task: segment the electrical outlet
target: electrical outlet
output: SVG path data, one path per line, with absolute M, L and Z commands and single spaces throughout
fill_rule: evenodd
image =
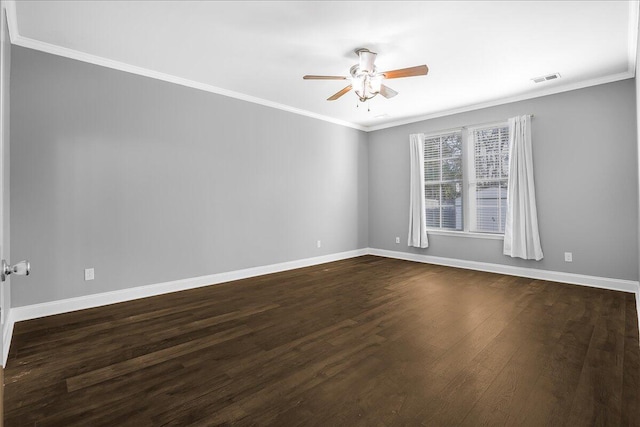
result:
M 317 240 L 317 248 L 321 248 L 321 240 Z
M 94 268 L 89 268 L 84 270 L 84 277 L 85 281 L 94 280 L 95 277 Z
M 572 262 L 572 253 L 570 252 L 565 252 L 564 254 L 564 258 L 565 262 Z
M 400 243 L 400 238 L 398 237 L 395 238 L 395 243 L 398 244 Z

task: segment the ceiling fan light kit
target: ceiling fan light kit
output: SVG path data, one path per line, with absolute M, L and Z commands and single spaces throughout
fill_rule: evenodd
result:
M 364 71 L 355 64 L 350 70 L 352 86 L 356 95 L 357 95 L 360 101 L 363 102 L 374 97 L 379 94 L 381 89 L 383 76 L 377 73 L 374 66 L 371 71 Z
M 400 78 L 424 75 L 428 74 L 428 67 L 425 65 L 383 72 L 378 72 L 375 64 L 377 53 L 371 51 L 365 48 L 360 48 L 355 51 L 359 58 L 359 62 L 350 68 L 350 77 L 334 76 L 305 75 L 302 79 L 325 80 L 350 80 L 351 84 L 342 89 L 327 99 L 328 101 L 332 101 L 336 100 L 346 93 L 353 89 L 360 102 L 365 102 L 379 94 L 386 98 L 391 98 L 397 95 L 397 92 L 382 83 L 384 79 Z

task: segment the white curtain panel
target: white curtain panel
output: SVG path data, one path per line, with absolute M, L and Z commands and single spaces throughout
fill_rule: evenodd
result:
M 415 247 L 424 248 L 428 247 L 428 242 L 426 228 L 426 212 L 425 195 L 424 172 L 424 134 L 410 134 L 410 174 L 410 211 L 409 226 L 408 245 Z
M 507 204 L 504 240 L 504 254 L 513 257 L 541 260 L 543 256 L 539 235 L 534 184 L 531 132 L 531 121 L 530 116 L 509 118 L 509 125 L 510 151 Z

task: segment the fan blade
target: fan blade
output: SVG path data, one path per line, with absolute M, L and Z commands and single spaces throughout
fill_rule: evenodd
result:
M 386 79 L 402 78 L 415 76 L 426 75 L 428 72 L 428 67 L 425 65 L 418 66 L 407 68 L 389 71 L 382 73 Z
M 379 93 L 384 97 L 388 99 L 393 97 L 397 95 L 399 93 L 394 90 L 383 84 L 380 87 L 380 91 Z
M 348 77 L 340 76 L 328 76 L 310 75 L 307 75 L 303 76 L 303 79 L 307 79 L 326 80 L 344 80 Z
M 327 99 L 329 101 L 337 100 L 339 98 L 343 95 L 350 91 L 353 88 L 351 87 L 353 86 L 349 85 Z

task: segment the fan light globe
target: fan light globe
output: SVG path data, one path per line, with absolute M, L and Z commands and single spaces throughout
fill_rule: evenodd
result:
M 380 92 L 383 77 L 379 74 L 378 74 L 371 76 L 369 80 L 371 89 L 371 92 L 377 94 Z
M 371 71 L 362 71 L 357 64 L 350 69 L 352 87 L 361 102 L 364 102 L 376 96 L 380 91 L 383 76 L 377 73 L 374 66 Z

